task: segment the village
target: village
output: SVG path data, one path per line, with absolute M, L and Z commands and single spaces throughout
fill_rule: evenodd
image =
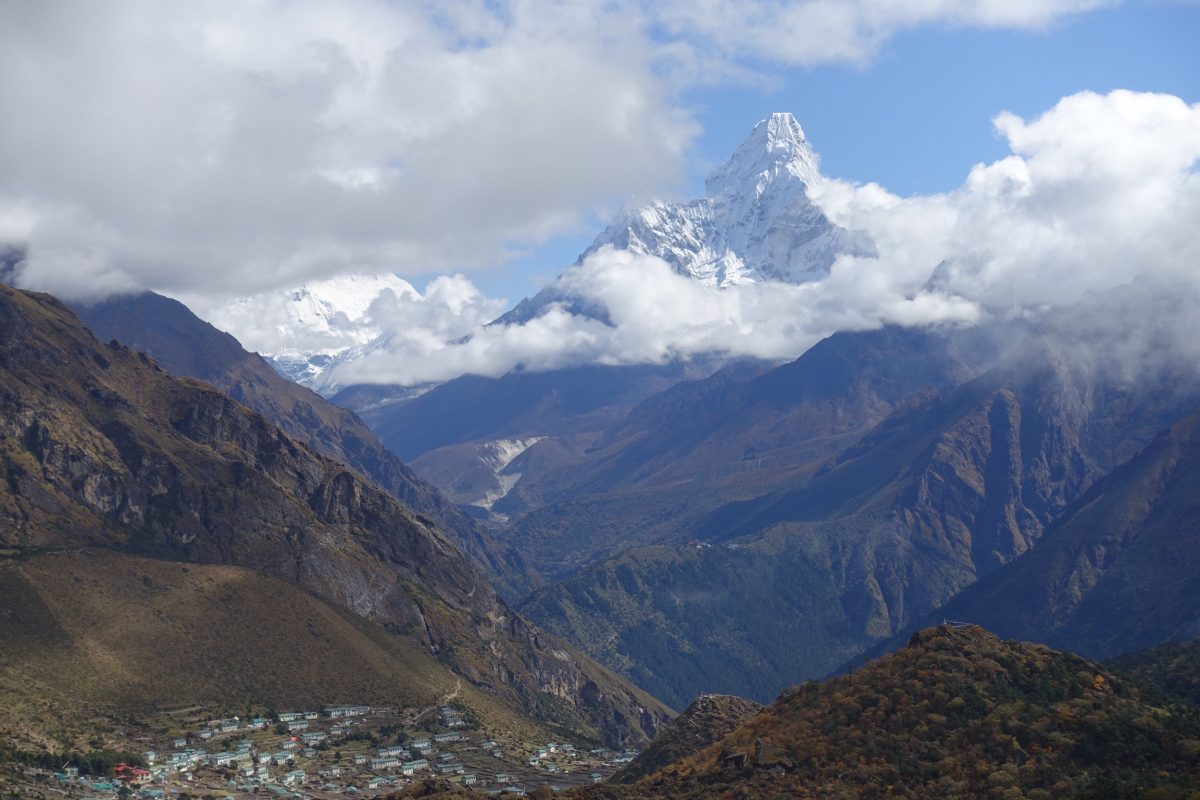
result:
M 445 705 L 420 712 L 361 706 L 333 706 L 322 709 L 264 713 L 246 719 L 236 716 L 184 721 L 172 717 L 159 741 L 143 735 L 129 741 L 145 746 L 139 758 L 116 764 L 108 775 L 89 774 L 68 763 L 53 771 L 31 767 L 15 768 L 20 797 L 70 798 L 82 800 L 163 800 L 191 798 L 285 798 L 292 800 L 383 797 L 421 779 L 437 778 L 469 788 L 483 796 L 522 796 L 545 784 L 555 792 L 573 786 L 601 782 L 635 757 L 637 752 L 578 747 L 570 742 L 520 742 L 487 736 L 462 709 Z

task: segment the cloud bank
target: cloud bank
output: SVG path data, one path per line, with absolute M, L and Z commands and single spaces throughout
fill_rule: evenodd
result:
M 740 80 L 800 64 L 864 62 L 894 33 L 923 25 L 1038 28 L 1105 3 L 1100 0 L 909 0 L 653 2 L 649 0 L 437 0 L 197 0 L 193 2 L 51 0 L 0 4 L 0 93 L 6 113 L 0 136 L 0 240 L 29 247 L 20 283 L 78 299 L 137 289 L 225 298 L 350 273 L 424 273 L 498 263 L 512 252 L 577 226 L 588 213 L 622 198 L 675 186 L 698 128 L 679 92 L 700 83 Z
M 489 301 L 458 277 L 458 297 L 467 299 L 453 313 L 431 285 L 418 314 L 406 312 L 414 302 L 381 302 L 371 310 L 387 333 L 330 371 L 325 388 L 362 382 L 411 384 L 445 380 L 467 372 L 497 376 L 518 365 L 542 370 L 583 363 L 658 363 L 703 352 L 777 359 L 794 357 L 834 331 L 868 329 L 886 325 L 967 325 L 989 318 L 1015 318 L 1074 303 L 1085 294 L 1138 281 L 1175 287 L 1182 297 L 1200 291 L 1200 172 L 1200 108 L 1173 96 L 1119 91 L 1106 95 L 1083 93 L 1067 97 L 1035 120 L 1002 113 L 993 122 L 1013 151 L 1005 159 L 975 166 L 959 188 L 946 194 L 901 198 L 874 184 L 856 185 L 831 179 L 814 190 L 814 198 L 839 225 L 868 231 L 880 249 L 878 258 L 840 257 L 824 280 L 802 285 L 763 283 L 713 289 L 676 274 L 661 260 L 606 248 L 565 273 L 560 284 L 566 292 L 608 309 L 612 325 L 570 314 L 562 306 L 524 325 L 475 327 L 466 341 L 464 305 L 476 309 L 474 320 L 486 319 Z

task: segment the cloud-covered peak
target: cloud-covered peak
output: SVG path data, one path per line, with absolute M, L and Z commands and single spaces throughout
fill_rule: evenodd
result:
M 758 122 L 728 161 L 714 171 L 706 180 L 706 190 L 709 197 L 749 194 L 760 195 L 773 187 L 794 179 L 804 186 L 815 185 L 821 182 L 818 160 L 799 123 L 791 113 L 777 112 Z
M 1200 106 L 1171 96 L 1117 91 L 1107 95 L 1083 93 L 1067 97 L 1035 119 L 1003 114 L 995 119 L 1012 152 L 1004 158 L 974 167 L 955 191 L 937 195 L 900 198 L 877 186 L 826 180 L 806 203 L 845 228 L 866 229 L 877 249 L 872 255 L 838 254 L 827 273 L 802 284 L 766 279 L 717 287 L 681 273 L 671 258 L 611 244 L 597 247 L 563 276 L 540 311 L 508 325 L 482 325 L 464 337 L 470 315 L 444 302 L 399 304 L 385 328 L 405 334 L 382 342 L 358 360 L 344 359 L 328 378 L 330 385 L 370 382 L 415 384 L 446 379 L 468 372 L 497 376 L 520 364 L 532 370 L 589 364 L 659 363 L 696 354 L 792 358 L 831 332 L 899 325 L 973 324 L 989 318 L 1036 317 L 1046 309 L 1069 307 L 1088 293 L 1135 282 L 1171 298 L 1193 298 L 1200 289 L 1200 242 L 1194 224 L 1200 213 Z M 1194 302 L 1132 302 L 1123 314 L 1108 310 L 1071 319 L 1091 340 L 1122 343 L 1119 360 L 1134 366 L 1198 357 Z M 634 220 L 659 225 L 673 206 L 656 203 Z M 682 214 L 711 209 L 711 199 L 674 206 Z M 482 320 L 487 303 L 477 296 L 466 308 Z M 571 312 L 577 308 L 602 308 L 605 319 Z M 627 226 L 627 233 L 646 244 L 644 229 Z M 686 243 L 682 226 L 668 243 Z M 466 297 L 471 289 L 464 283 L 453 294 Z M 439 313 L 452 323 L 433 324 Z

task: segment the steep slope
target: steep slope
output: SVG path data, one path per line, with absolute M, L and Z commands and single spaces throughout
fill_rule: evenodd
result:
M 412 461 L 412 466 L 447 495 L 476 515 L 501 525 L 507 521 L 508 510 L 497 509 L 498 503 L 526 481 L 555 472 L 563 465 L 574 462 L 594 443 L 599 433 L 623 417 L 634 404 L 686 378 L 707 375 L 716 367 L 702 358 L 662 365 L 630 366 L 592 366 L 538 373 L 515 371 L 498 378 L 468 375 L 443 384 L 418 397 L 401 402 L 376 402 L 376 394 L 356 386 L 332 398 L 338 403 L 366 402 L 360 412 L 388 446 Z
M 1184 798 L 1200 787 L 1196 758 L 1200 716 L 1194 708 L 1163 709 L 1150 704 L 1133 686 L 1089 661 L 1041 646 L 1002 641 L 978 628 L 921 631 L 906 648 L 868 665 L 861 672 L 822 684 L 808 684 L 792 689 L 719 742 L 629 787 L 605 786 L 586 789 L 576 795 L 589 798 L 704 798 L 733 797 L 856 798 L 892 797 L 913 798 Z
M 157 363 L 173 375 L 207 381 L 238 402 L 252 408 L 319 453 L 352 467 L 418 514 L 430 520 L 482 566 L 494 582 L 510 597 L 526 592 L 534 581 L 516 551 L 493 537 L 391 453 L 356 415 L 279 375 L 261 356 L 246 351 L 234 338 L 203 321 L 177 301 L 147 291 L 72 308 L 101 341 L 117 340 L 154 358 Z
M 338 702 L 425 707 L 452 692 L 490 727 L 533 733 L 538 728 L 517 709 L 468 684 L 462 684 L 438 659 L 378 624 L 369 623 L 290 584 L 241 567 L 176 563 L 104 550 L 80 550 L 0 560 L 0 726 L 0 737 L 10 741 L 53 741 L 56 751 L 86 746 L 93 717 L 123 712 L 144 713 L 196 703 L 241 709 L 252 703 L 279 708 L 315 707 Z
M 994 360 L 999 336 L 972 331 L 928 331 L 888 327 L 878 331 L 834 334 L 794 361 L 770 370 L 725 369 L 705 379 L 680 383 L 642 402 L 577 458 L 563 461 L 556 470 L 530 471 L 497 508 L 509 514 L 526 514 L 514 520 L 512 538 L 539 568 L 554 576 L 631 545 L 687 541 L 706 517 L 725 503 L 762 497 L 772 489 L 802 482 L 829 456 L 847 447 L 895 410 L 925 392 L 952 387 L 978 374 L 982 366 Z
M 1003 635 L 1018 636 L 1101 658 L 1167 641 L 1200 637 L 1200 468 L 1200 416 L 1198 412 L 1164 430 L 1147 448 L 1087 492 L 1046 532 L 1037 548 L 1008 567 L 979 582 L 948 603 L 940 614 L 984 624 Z
M 635 548 L 589 567 L 573 577 L 539 590 L 519 606 L 521 612 L 547 629 L 579 643 L 587 653 L 677 709 L 702 692 L 734 693 L 765 702 L 800 679 L 822 675 L 862 650 L 872 640 L 862 634 L 871 599 L 860 587 L 865 578 L 851 545 L 833 546 L 817 535 L 770 535 L 734 546 L 696 544 L 689 546 Z M 910 554 L 888 552 L 873 542 L 872 558 L 915 561 Z M 909 576 L 914 583 L 937 584 L 917 568 Z
M 1070 335 L 1059 329 L 1036 331 L 996 367 L 968 382 L 901 407 L 855 444 L 807 470 L 796 469 L 754 494 L 748 472 L 746 497 L 713 510 L 711 486 L 625 493 L 625 520 L 606 515 L 610 498 L 585 497 L 548 507 L 517 521 L 528 553 L 581 547 L 587 555 L 602 552 L 595 538 L 634 548 L 588 567 L 522 602 L 524 613 L 672 702 L 703 692 L 729 692 L 764 700 L 788 684 L 833 670 L 854 650 L 864 651 L 923 621 L 958 592 L 1034 548 L 1046 529 L 1097 481 L 1144 446 L 1158 430 L 1200 405 L 1200 384 L 1191 363 L 1179 361 L 1131 373 L 1106 360 L 1110 342 L 1087 331 Z M 1127 648 L 1150 643 L 1126 627 L 1111 634 Z M 978 619 L 1034 639 L 1034 628 L 1004 628 L 994 609 Z M 575 545 L 590 518 L 594 540 Z M 661 546 L 637 547 L 648 538 Z
M 728 508 L 710 518 L 702 530 L 710 536 L 733 537 L 790 521 L 813 521 L 879 509 L 915 538 L 946 551 L 964 564 L 983 573 L 1025 552 L 1038 539 L 1044 526 L 1095 481 L 1146 444 L 1156 430 L 1188 413 L 1200 387 L 1190 364 L 1131 383 L 1109 371 L 1090 350 L 1035 334 L 1000 366 L 954 390 L 891 416 L 854 446 L 843 451 L 810 483 Z
M 670 765 L 693 755 L 729 734 L 751 717 L 763 710 L 764 706 L 756 702 L 733 696 L 721 695 L 701 695 L 663 729 L 650 745 L 629 764 L 617 772 L 609 781 L 620 784 L 633 783 Z
M 461 676 L 536 715 L 556 716 L 615 743 L 640 739 L 652 733 L 666 714 L 663 708 L 562 647 L 512 612 L 455 546 L 432 526 L 347 468 L 314 453 L 253 412 L 204 384 L 171 378 L 144 355 L 117 344 L 101 345 L 57 300 L 2 287 L 0 291 L 0 455 L 5 480 L 0 486 L 0 545 L 35 550 L 104 546 L 181 561 L 243 566 L 295 584 L 366 619 L 383 624 L 434 655 Z

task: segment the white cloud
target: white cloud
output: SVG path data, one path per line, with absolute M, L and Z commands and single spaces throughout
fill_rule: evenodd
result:
M 30 245 L 22 283 L 76 297 L 137 288 L 224 298 L 352 272 L 418 273 L 502 262 L 510 248 L 530 245 L 579 224 L 583 214 L 621 198 L 674 185 L 698 126 L 678 100 L 680 88 L 759 70 L 832 61 L 862 61 L 893 33 L 923 24 L 1034 28 L 1099 5 L 1091 0 L 895 0 L 765 2 L 616 0 L 395 2 L 387 0 L 199 0 L 192 2 L 53 0 L 0 4 L 0 92 L 6 115 L 0 130 L 0 235 Z
M 1105 96 L 1087 92 L 1066 97 L 1039 118 L 1027 121 L 1006 112 L 995 119 L 996 128 L 1007 140 L 1014 154 L 995 163 L 975 165 L 960 189 L 944 195 L 901 199 L 875 186 L 855 187 L 834 181 L 822 188 L 821 202 L 837 223 L 869 229 L 881 248 L 878 270 L 896 277 L 898 287 L 911 291 L 924 266 L 943 262 L 933 279 L 939 290 L 965 297 L 996 314 L 1019 313 L 1024 309 L 1072 302 L 1086 291 L 1116 286 L 1143 274 L 1195 286 L 1200 279 L 1200 241 L 1194 225 L 1200 208 L 1200 179 L 1193 168 L 1200 157 L 1200 107 L 1168 95 L 1116 91 Z
M 900 198 L 878 186 L 826 181 L 814 197 L 838 224 L 869 231 L 879 249 L 879 258 L 840 257 L 825 280 L 803 285 L 764 283 L 713 289 L 673 273 L 665 261 L 604 249 L 564 275 L 562 289 L 609 310 L 612 326 L 558 309 L 522 326 L 476 327 L 469 340 L 460 340 L 469 325 L 450 325 L 438 315 L 450 314 L 448 302 L 415 303 L 416 312 L 397 306 L 384 328 L 393 333 L 376 342 L 364 358 L 347 361 L 330 376 L 340 386 L 358 382 L 415 383 L 444 380 L 466 372 L 497 376 L 520 364 L 536 370 L 585 363 L 652 363 L 703 352 L 771 358 L 795 358 L 820 338 L 839 330 L 869 329 L 883 325 L 971 324 L 990 316 L 1024 315 L 1049 306 L 1070 305 L 1086 293 L 1136 281 L 1173 286 L 1186 298 L 1200 291 L 1200 240 L 1194 223 L 1200 218 L 1200 107 L 1170 96 L 1119 91 L 1104 96 L 1088 93 L 1070 96 L 1033 121 L 1002 113 L 995 123 L 1014 151 L 1007 158 L 974 167 L 960 188 L 947 194 Z M 1162 324 L 1186 339 L 1196 328 L 1189 305 L 1156 304 L 1155 309 L 1174 308 L 1184 316 Z M 469 296 L 474 308 L 486 305 L 461 277 L 453 294 Z M 1119 329 L 1143 311 L 1131 310 L 1130 319 L 1102 321 Z
M 569 8 L 479 10 L 473 28 L 443 13 L 449 6 L 362 0 L 332 3 L 321 0 L 174 3 L 122 0 L 112 3 L 5 4 L 0 12 L 0 89 L 7 115 L 0 132 L 0 209 L 18 203 L 34 212 L 26 284 L 70 294 L 136 287 L 231 294 L 283 286 L 346 272 L 417 271 L 503 260 L 508 244 L 537 242 L 574 224 L 597 203 L 674 182 L 697 126 L 671 103 L 635 38 L 627 47 L 611 30 L 613 19 L 592 24 Z
M 604 248 L 565 274 L 560 286 L 572 294 L 609 310 L 609 323 L 571 314 L 559 304 L 547 313 L 521 325 L 465 326 L 469 315 L 481 323 L 491 318 L 485 314 L 455 315 L 446 303 L 434 301 L 432 286 L 421 304 L 388 306 L 389 322 L 373 317 L 387 332 L 368 345 L 352 351 L 322 379 L 324 390 L 359 383 L 396 383 L 408 385 L 443 381 L 467 373 L 496 377 L 518 366 L 539 371 L 583 364 L 630 364 L 659 363 L 700 354 L 719 354 L 774 359 L 794 358 L 833 330 L 871 328 L 885 324 L 974 323 L 979 309 L 968 301 L 932 291 L 907 299 L 856 274 L 856 265 L 839 265 L 840 278 L 806 285 L 774 283 L 745 284 L 718 290 L 676 273 L 662 259 Z M 471 310 L 487 306 L 478 295 Z M 847 285 L 858 287 L 850 294 L 842 294 Z
M 901 0 L 882 2 L 878 0 L 810 0 L 806 2 L 781 2 L 777 0 L 665 0 L 654 5 L 658 22 L 686 42 L 698 43 L 735 61 L 749 54 L 766 61 L 789 65 L 813 65 L 832 62 L 862 63 L 870 59 L 887 40 L 899 32 L 930 24 L 987 28 L 1042 29 L 1066 16 L 1116 4 L 1114 0 Z

